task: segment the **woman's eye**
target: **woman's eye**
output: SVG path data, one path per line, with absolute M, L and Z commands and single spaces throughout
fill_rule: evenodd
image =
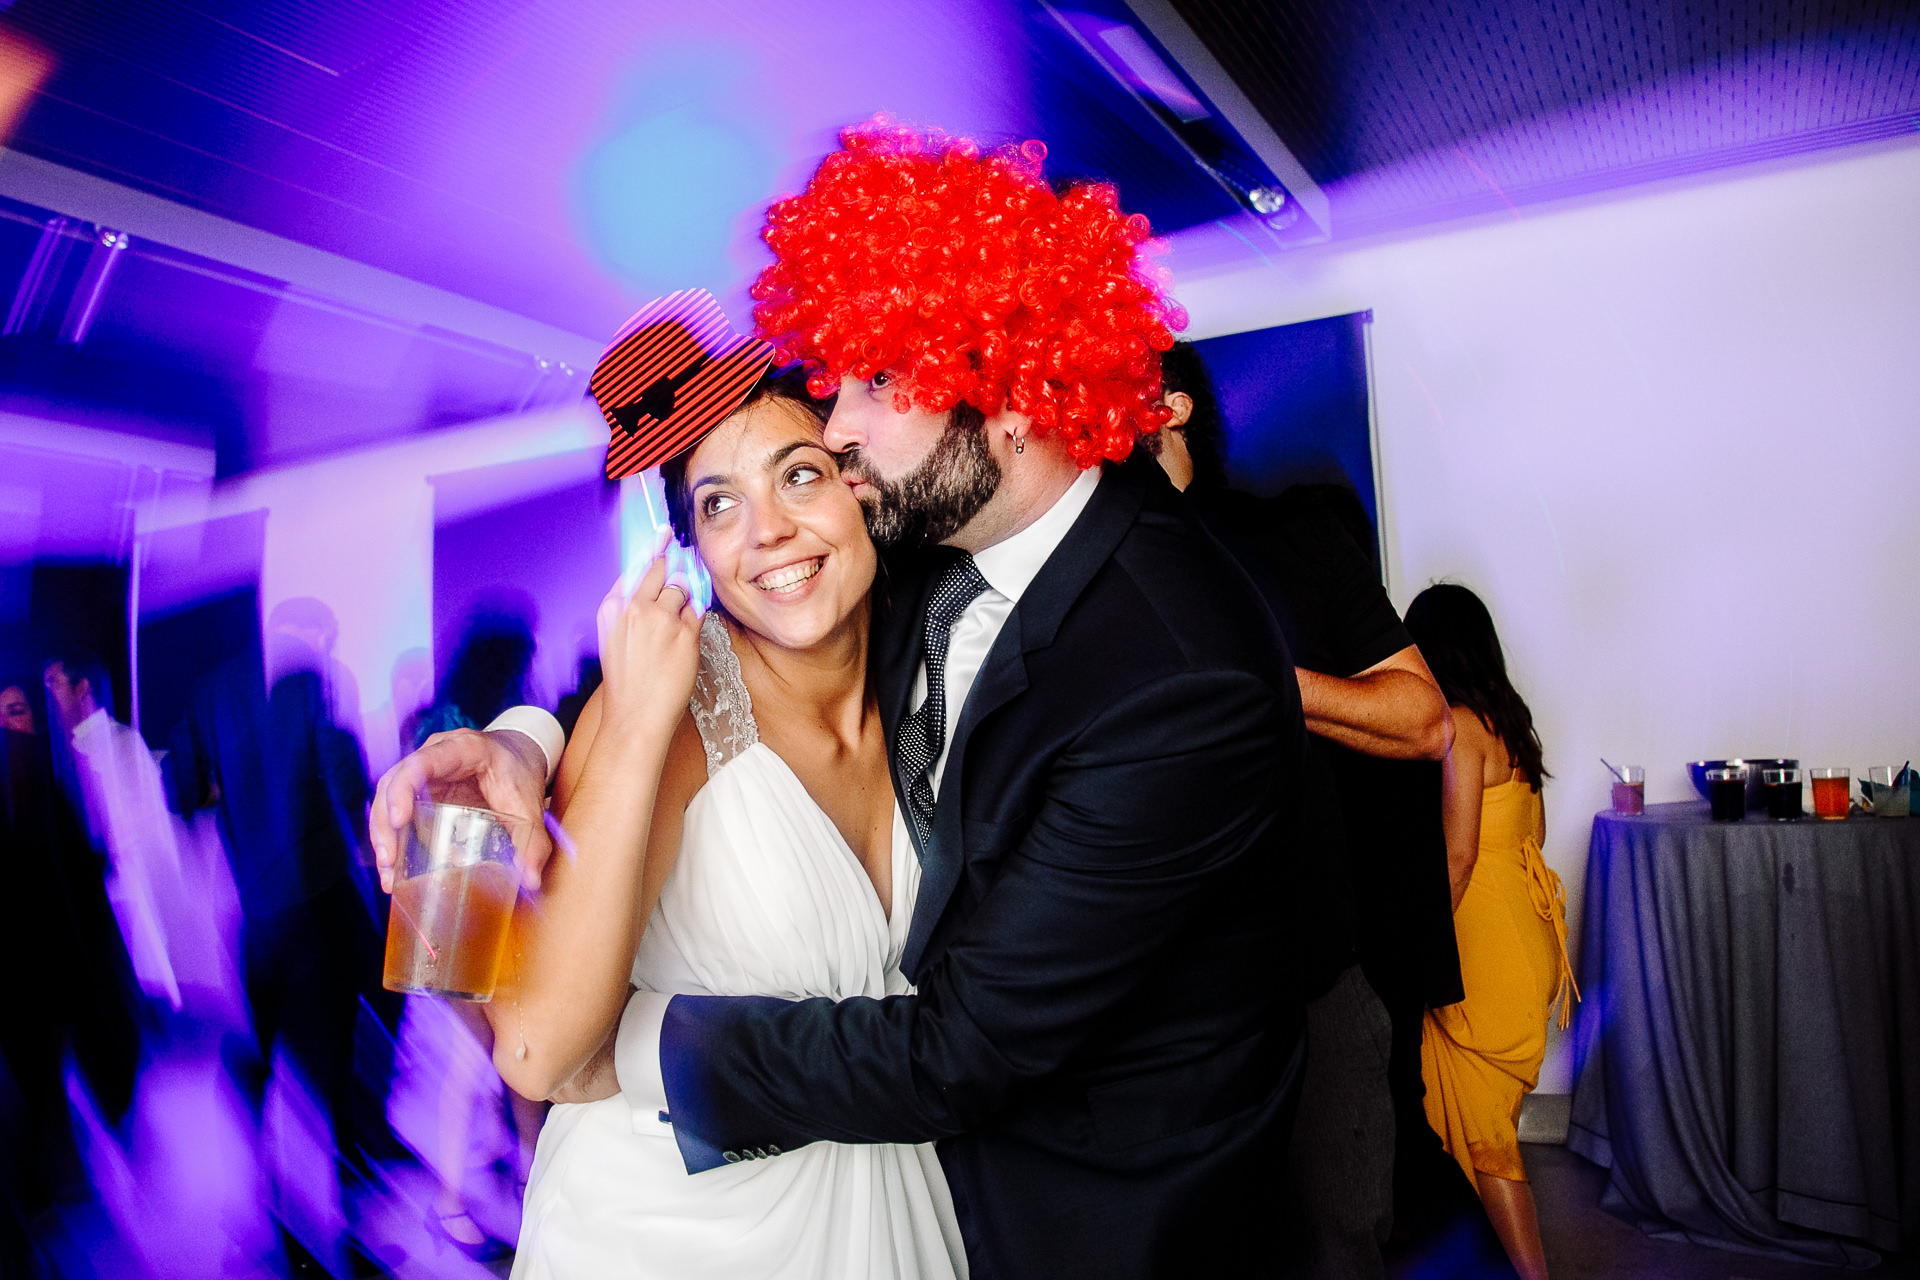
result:
M 870 380 L 870 386 L 874 391 L 882 390 L 890 386 L 893 381 L 892 375 L 887 370 L 882 370 L 875 373 Z
M 714 494 L 702 499 L 701 510 L 704 517 L 710 519 L 737 505 L 737 500 L 728 495 L 720 494 Z
M 811 483 L 821 478 L 824 473 L 819 467 L 809 464 L 805 464 L 794 467 L 788 474 L 787 479 L 789 484 L 796 485 Z

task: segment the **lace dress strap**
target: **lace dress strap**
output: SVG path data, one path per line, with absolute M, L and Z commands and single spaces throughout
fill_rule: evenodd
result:
M 757 726 L 753 718 L 750 695 L 725 624 L 717 610 L 709 610 L 702 622 L 700 634 L 700 663 L 689 707 L 704 746 L 709 778 L 758 742 Z

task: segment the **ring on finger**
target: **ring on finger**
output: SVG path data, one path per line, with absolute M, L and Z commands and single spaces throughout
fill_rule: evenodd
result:
M 675 590 L 681 593 L 683 597 L 683 605 L 691 602 L 690 592 L 686 586 L 678 582 L 669 581 L 662 586 L 662 596 L 667 589 Z

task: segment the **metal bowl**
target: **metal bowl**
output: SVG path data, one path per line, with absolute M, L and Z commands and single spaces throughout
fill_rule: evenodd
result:
M 1711 799 L 1706 776 L 1707 770 L 1721 768 L 1747 768 L 1747 806 L 1751 811 L 1760 808 L 1766 802 L 1762 771 L 1766 769 L 1799 768 L 1798 759 L 1776 758 L 1735 758 L 1722 760 L 1703 760 L 1690 762 L 1687 766 L 1691 780 L 1702 799 Z

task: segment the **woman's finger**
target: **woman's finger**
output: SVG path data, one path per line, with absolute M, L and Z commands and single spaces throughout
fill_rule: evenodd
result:
M 657 555 L 651 560 L 636 586 L 627 604 L 629 609 L 657 601 L 667 576 L 667 556 L 663 553 Z
M 632 561 L 622 575 L 618 583 L 624 603 L 637 593 L 640 583 L 655 563 L 663 557 L 672 539 L 672 532 L 669 526 L 661 526 L 655 530 L 644 551 Z
M 693 593 L 690 586 L 677 578 L 669 578 L 663 585 L 659 599 L 661 604 L 670 609 L 676 616 L 692 606 Z

